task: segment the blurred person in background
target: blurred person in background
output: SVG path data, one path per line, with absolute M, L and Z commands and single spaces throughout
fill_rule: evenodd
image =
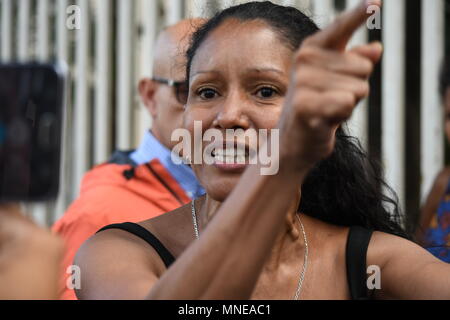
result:
M 63 244 L 59 237 L 53 235 L 47 230 L 40 228 L 22 214 L 18 205 L 4 204 L 0 204 L 0 300 L 43 300 L 56 299 L 58 296 L 58 289 L 57 285 L 60 274 L 60 264 L 63 254 Z
M 421 218 L 417 236 L 422 245 L 429 251 L 438 258 L 450 264 L 450 167 L 445 167 L 439 174 L 435 181 L 432 189 L 428 197 L 422 210 Z M 448 57 L 442 70 L 440 85 L 440 91 L 444 106 L 445 133 L 448 142 L 450 142 L 450 61 Z
M 142 79 L 139 84 L 139 91 L 143 102 L 153 118 L 152 129 L 146 132 L 138 149 L 130 152 L 115 152 L 110 161 L 96 167 L 86 174 L 83 180 L 79 196 L 59 221 L 53 226 L 53 230 L 65 240 L 66 248 L 63 264 L 63 278 L 61 284 L 61 299 L 77 299 L 72 288 L 75 283 L 70 270 L 76 252 L 82 243 L 105 225 L 128 221 L 135 222 L 145 220 L 175 209 L 204 194 L 204 190 L 200 185 L 190 167 L 184 164 L 179 165 L 172 163 L 171 150 L 176 143 L 171 141 L 172 132 L 181 126 L 186 91 L 185 82 L 185 53 L 192 34 L 203 22 L 202 18 L 182 21 L 163 30 L 157 39 L 153 65 L 153 78 Z

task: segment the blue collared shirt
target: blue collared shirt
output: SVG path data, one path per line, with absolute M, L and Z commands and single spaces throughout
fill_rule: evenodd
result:
M 165 168 L 169 171 L 172 176 L 185 191 L 188 196 L 192 199 L 195 199 L 205 194 L 205 191 L 202 186 L 198 182 L 194 173 L 190 167 L 184 164 L 179 165 L 172 162 L 171 151 L 157 140 L 149 130 L 145 135 L 138 149 L 131 154 L 130 157 L 137 165 L 145 164 L 157 158 Z

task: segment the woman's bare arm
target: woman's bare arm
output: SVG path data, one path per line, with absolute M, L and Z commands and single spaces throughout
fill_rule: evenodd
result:
M 74 264 L 79 267 L 80 272 L 81 288 L 74 288 L 78 298 L 86 300 L 124 300 L 128 299 L 133 300 L 138 300 L 142 299 L 147 295 L 149 290 L 159 278 L 165 268 L 163 263 L 154 249 L 143 240 L 127 233 L 121 230 L 111 229 L 99 233 L 92 237 L 82 245 L 76 256 Z
M 368 260 L 368 265 L 378 265 L 381 270 L 381 290 L 376 291 L 376 297 L 382 299 L 435 299 L 450 300 L 450 265 L 439 260 L 427 251 L 414 243 L 399 237 L 377 232 L 374 234 L 369 247 Z

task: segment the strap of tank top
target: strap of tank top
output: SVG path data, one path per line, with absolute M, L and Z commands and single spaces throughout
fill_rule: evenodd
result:
M 348 283 L 352 300 L 364 300 L 369 299 L 367 283 L 367 269 L 366 260 L 368 247 L 373 231 L 368 230 L 358 226 L 350 228 L 347 241 L 346 250 L 346 266 Z
M 142 239 L 147 242 L 151 246 L 152 246 L 159 255 L 165 264 L 166 268 L 169 268 L 171 264 L 176 260 L 171 253 L 165 247 L 152 233 L 143 227 L 137 224 L 128 222 L 126 223 L 109 225 L 99 230 L 97 233 L 103 231 L 111 229 L 118 229 L 126 231 Z

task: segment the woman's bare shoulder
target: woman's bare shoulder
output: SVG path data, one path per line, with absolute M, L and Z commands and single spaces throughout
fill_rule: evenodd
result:
M 375 232 L 370 243 L 367 258 L 367 265 L 379 267 L 379 277 L 382 285 L 379 291 L 376 292 L 376 298 L 381 299 L 448 299 L 450 293 L 449 288 L 449 283 L 450 266 L 436 258 L 429 252 L 422 247 L 410 240 L 394 235 L 381 232 Z
M 112 228 L 96 233 L 83 244 L 76 254 L 75 263 L 80 269 L 83 275 L 82 280 L 82 290 L 77 290 L 77 296 L 87 299 L 104 298 L 113 298 L 122 297 L 122 294 L 114 296 L 110 295 L 118 290 L 109 287 L 108 283 L 115 283 L 116 287 L 129 288 L 129 283 L 136 283 L 136 288 L 144 288 L 128 293 L 124 296 L 142 298 L 144 293 L 166 270 L 164 263 L 154 248 L 141 238 L 125 230 Z M 170 252 L 175 255 L 172 251 L 175 241 L 169 242 L 171 238 L 183 237 L 183 233 L 177 232 L 180 228 L 184 210 L 181 208 L 164 214 L 159 217 L 138 223 L 157 237 Z
M 396 264 L 396 261 L 411 259 L 411 261 L 422 262 L 433 262 L 435 259 L 430 253 L 418 244 L 411 240 L 392 234 L 377 231 L 373 233 L 369 246 L 367 260 L 368 264 L 380 266 L 381 270 L 388 265 Z
M 80 248 L 75 256 L 74 265 L 79 268 L 81 276 L 81 285 L 79 289 L 75 290 L 79 299 L 119 299 L 125 297 L 142 298 L 144 293 L 140 292 L 138 296 L 131 292 L 123 297 L 122 293 L 132 284 L 145 283 L 149 285 L 158 279 L 164 268 L 163 263 L 158 260 L 157 253 L 145 243 L 145 241 L 123 230 L 117 229 L 109 229 L 98 233 L 89 238 Z

